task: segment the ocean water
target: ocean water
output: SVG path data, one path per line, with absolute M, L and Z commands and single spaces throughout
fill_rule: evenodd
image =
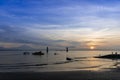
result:
M 23 52 L 25 51 L 0 51 L 0 72 L 35 72 L 58 71 L 67 71 L 82 70 L 86 70 L 99 71 L 115 69 L 119 69 L 120 64 L 120 60 L 103 59 L 98 58 L 94 58 L 94 56 L 104 55 L 107 54 L 111 54 L 112 52 L 112 51 L 71 51 L 67 52 L 63 51 L 49 51 L 47 54 L 44 50 L 43 52 L 46 54 L 40 56 L 38 55 L 32 55 L 33 52 L 36 52 L 34 51 L 27 51 L 31 53 L 28 55 L 24 55 Z M 68 57 L 72 59 L 73 60 L 66 60 L 66 57 Z M 119 50 L 118 53 L 120 53 Z

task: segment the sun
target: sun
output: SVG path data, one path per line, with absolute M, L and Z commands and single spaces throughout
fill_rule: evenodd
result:
M 96 48 L 94 46 L 90 46 L 91 51 L 92 50 Z

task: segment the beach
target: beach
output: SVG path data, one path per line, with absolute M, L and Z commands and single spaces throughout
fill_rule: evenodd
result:
M 26 55 L 20 54 L 24 52 L 18 51 L 10 51 L 5 51 L 0 53 L 0 80 L 119 80 L 120 78 L 120 60 L 115 60 L 98 58 L 94 58 L 93 56 L 97 56 L 100 53 L 104 53 L 101 55 L 104 55 L 111 52 L 107 51 L 102 51 L 104 52 L 98 51 L 73 51 L 69 52 L 69 55 L 67 54 L 68 57 L 73 59 L 71 60 L 66 60 L 66 54 L 66 53 L 60 51 L 54 52 L 49 52 L 49 54 L 41 55 L 43 56 Z M 57 55 L 54 55 L 54 53 L 57 53 Z
M 119 80 L 120 78 L 120 72 L 118 71 L 99 71 L 101 72 L 97 71 L 62 71 L 60 72 L 1 72 L 0 75 L 0 80 Z

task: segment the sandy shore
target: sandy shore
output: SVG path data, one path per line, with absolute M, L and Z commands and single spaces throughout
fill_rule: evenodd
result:
M 63 72 L 0 72 L 0 80 L 120 80 L 120 72 L 112 71 L 99 72 L 91 71 L 67 71 Z

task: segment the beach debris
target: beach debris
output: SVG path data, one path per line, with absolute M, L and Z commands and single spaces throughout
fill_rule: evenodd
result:
M 32 53 L 32 55 L 43 55 L 45 54 L 41 51 L 37 52 Z
M 54 53 L 54 55 L 57 55 L 57 53 Z

